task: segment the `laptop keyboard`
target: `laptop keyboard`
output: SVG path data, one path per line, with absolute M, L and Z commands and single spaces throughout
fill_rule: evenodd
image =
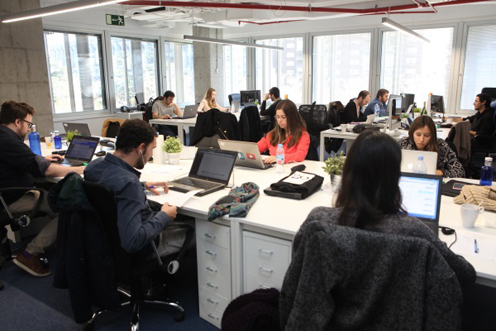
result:
M 175 180 L 177 183 L 202 189 L 206 190 L 219 186 L 219 184 L 214 182 L 199 180 L 192 178 L 191 178 L 186 177 Z

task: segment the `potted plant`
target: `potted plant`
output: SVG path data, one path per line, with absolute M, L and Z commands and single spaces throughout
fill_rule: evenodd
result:
M 71 141 L 72 142 L 74 136 L 82 135 L 77 131 L 79 130 L 75 130 L 73 131 L 69 130 L 66 134 L 66 140 L 68 145 Z
M 182 148 L 179 138 L 175 137 L 168 136 L 164 142 L 162 147 L 164 152 L 168 154 L 169 164 L 179 164 L 179 153 L 181 152 Z
M 345 155 L 344 157 L 342 150 L 339 155 L 335 154 L 335 155 L 328 158 L 325 162 L 325 166 L 323 167 L 322 167 L 326 173 L 330 175 L 331 181 L 331 185 L 334 186 L 338 186 L 341 181 L 341 177 L 345 160 Z

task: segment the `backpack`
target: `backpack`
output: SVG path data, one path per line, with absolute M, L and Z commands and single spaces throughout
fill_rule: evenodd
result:
M 165 98 L 162 96 L 160 96 L 156 98 L 155 99 L 151 98 L 149 100 L 147 104 L 146 103 L 146 108 L 144 112 L 143 119 L 144 120 L 147 122 L 149 122 L 149 120 L 153 119 L 152 111 L 154 103 L 158 100 L 162 100 Z

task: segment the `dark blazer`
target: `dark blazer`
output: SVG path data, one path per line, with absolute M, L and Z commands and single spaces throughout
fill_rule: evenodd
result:
M 354 101 L 355 100 L 350 100 L 348 104 L 346 106 L 343 112 L 342 124 L 343 123 L 358 122 L 362 122 L 366 121 L 367 117 L 366 115 L 361 112 L 359 116 L 357 116 L 357 112 L 356 105 Z
M 256 106 L 251 106 L 243 109 L 240 116 L 239 123 L 239 128 L 241 139 L 242 141 L 258 142 L 263 136 L 260 117 L 258 110 Z
M 215 134 L 218 134 L 221 139 L 240 140 L 239 130 L 236 116 L 230 113 L 224 112 L 214 108 L 199 114 L 197 118 L 192 138 L 191 137 L 190 145 L 192 146 L 199 142 L 204 137 L 211 137 Z

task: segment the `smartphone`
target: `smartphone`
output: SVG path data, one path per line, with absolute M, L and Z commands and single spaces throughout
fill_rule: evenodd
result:
M 462 190 L 463 186 L 468 185 L 465 183 L 454 183 L 453 185 L 453 189 L 456 190 Z

